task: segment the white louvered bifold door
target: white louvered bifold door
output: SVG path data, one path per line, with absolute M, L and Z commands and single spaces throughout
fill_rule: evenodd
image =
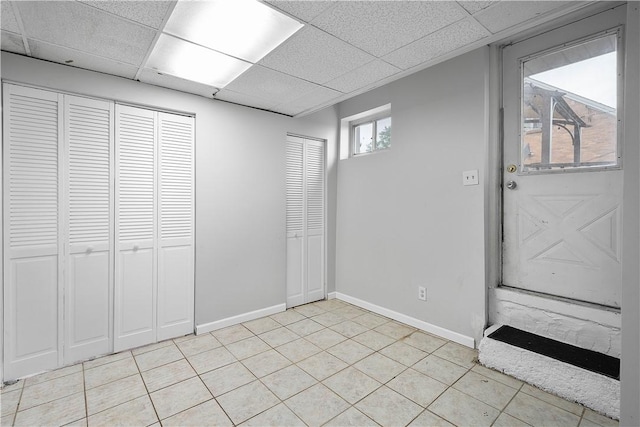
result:
M 115 287 L 114 314 L 114 352 L 151 343 L 156 341 L 156 304 L 157 300 L 156 253 L 156 130 L 156 112 L 138 108 L 116 105 L 116 159 L 115 182 Z
M 64 364 L 69 364 L 94 356 L 109 353 L 112 348 L 111 332 L 113 280 L 112 232 L 113 186 L 113 102 L 103 101 L 65 95 L 64 101 L 66 170 L 67 229 L 65 293 L 65 337 Z
M 10 380 L 59 366 L 62 347 L 61 330 L 62 294 L 59 290 L 62 269 L 60 265 L 61 241 L 60 201 L 61 197 L 60 173 L 61 155 L 58 144 L 61 139 L 62 119 L 62 95 L 51 92 L 5 84 L 3 88 L 3 104 L 4 112 L 3 141 L 4 251 L 4 380 Z
M 305 203 L 304 180 L 304 139 L 292 136 L 287 136 L 286 147 L 286 231 L 287 237 L 286 246 L 287 250 L 286 301 L 287 307 L 297 306 L 305 303 L 304 260 Z
M 325 268 L 324 229 L 324 201 L 325 183 L 324 142 L 288 135 L 286 145 L 286 193 L 287 263 L 287 306 L 291 307 L 325 298 L 324 274 Z
M 194 206 L 193 163 L 194 119 L 190 117 L 165 113 L 158 113 L 159 169 L 159 199 L 158 203 L 159 223 L 158 276 L 158 341 L 188 334 L 193 332 L 194 312 Z
M 325 190 L 324 143 L 316 140 L 306 140 L 305 149 L 305 169 L 306 215 L 306 251 L 305 268 L 307 288 L 307 295 L 306 302 L 316 301 L 325 298 L 324 278 L 325 274 L 324 259 L 325 255 L 324 238 L 324 196 Z

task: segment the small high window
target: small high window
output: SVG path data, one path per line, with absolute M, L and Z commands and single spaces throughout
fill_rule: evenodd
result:
M 352 131 L 353 154 L 356 155 L 390 148 L 391 144 L 391 118 L 390 116 L 353 124 Z
M 341 119 L 340 148 L 340 159 L 344 159 L 369 153 L 372 153 L 390 149 L 391 145 L 391 130 L 392 126 L 391 109 L 391 104 L 387 104 L 346 117 Z

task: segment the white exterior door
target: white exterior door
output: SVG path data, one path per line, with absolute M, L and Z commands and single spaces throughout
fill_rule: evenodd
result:
M 158 340 L 161 340 L 192 333 L 194 320 L 194 208 L 193 163 L 194 118 L 164 113 L 158 113 L 159 133 L 159 209 L 158 312 Z
M 59 366 L 62 352 L 62 299 L 59 287 L 62 282 L 61 256 L 62 252 L 61 203 L 62 197 L 60 168 L 61 158 L 59 142 L 62 138 L 62 95 L 46 91 L 4 84 L 3 94 L 4 122 L 3 132 L 4 158 L 4 324 L 4 378 L 12 379 Z
M 65 251 L 66 268 L 65 279 L 65 339 L 64 364 L 70 364 L 94 356 L 109 353 L 112 348 L 112 335 L 113 253 L 112 249 L 113 217 L 113 144 L 114 123 L 112 102 L 65 95 L 64 103 L 66 180 L 64 186 L 67 190 L 66 226 L 67 232 Z
M 620 307 L 621 268 L 620 261 L 621 237 L 622 153 L 619 141 L 619 112 L 621 88 L 622 59 L 619 27 L 624 21 L 624 13 L 614 10 L 505 47 L 503 53 L 504 160 L 503 168 L 504 212 L 503 284 L 528 291 L 613 307 Z
M 287 200 L 286 217 L 287 245 L 287 306 L 291 307 L 325 298 L 325 250 L 324 221 L 325 165 L 324 142 L 292 136 L 288 136 L 286 144 L 286 196 Z
M 115 279 L 114 352 L 151 343 L 156 341 L 157 277 L 156 270 L 157 247 L 156 236 L 156 131 L 155 112 L 145 109 L 116 105 L 116 126 L 115 225 Z

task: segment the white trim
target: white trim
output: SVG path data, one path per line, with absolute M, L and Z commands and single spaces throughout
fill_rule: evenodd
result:
M 336 298 L 336 296 L 337 292 L 333 291 L 335 292 L 331 292 L 327 294 L 327 300 L 337 299 Z
M 409 316 L 353 297 L 335 291 L 335 297 L 338 299 L 387 317 L 417 328 L 427 332 L 447 339 L 471 348 L 475 348 L 475 339 L 458 333 L 429 323 Z
M 282 303 L 274 306 L 268 307 L 245 313 L 219 320 L 199 325 L 196 325 L 195 332 L 198 335 L 238 324 L 263 317 L 282 312 L 286 310 L 286 303 Z

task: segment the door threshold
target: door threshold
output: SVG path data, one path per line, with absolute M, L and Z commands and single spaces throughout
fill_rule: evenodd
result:
M 554 295 L 546 293 L 528 290 L 506 285 L 500 285 L 495 289 L 501 289 L 525 295 L 529 295 L 563 302 L 570 304 L 616 313 L 620 314 L 620 308 L 601 304 Z

